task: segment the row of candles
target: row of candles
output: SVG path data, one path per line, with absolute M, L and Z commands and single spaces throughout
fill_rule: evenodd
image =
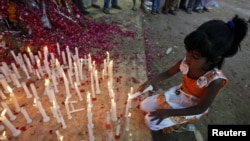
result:
M 40 81 L 45 74 L 49 75 L 45 80 L 45 93 L 48 95 L 49 99 L 53 106 L 50 108 L 54 116 L 57 120 L 57 122 L 62 124 L 63 130 L 67 127 L 65 123 L 61 112 L 58 104 L 57 103 L 55 94 L 59 91 L 57 87 L 59 78 L 63 78 L 66 93 L 65 106 L 66 111 L 68 119 L 72 119 L 71 113 L 81 111 L 85 108 L 75 109 L 73 105 L 76 101 L 69 101 L 71 96 L 70 91 L 70 87 L 75 89 L 80 101 L 84 100 L 83 99 L 80 92 L 78 87 L 81 83 L 82 80 L 86 80 L 87 76 L 84 75 L 83 71 L 84 65 L 88 65 L 88 71 L 89 77 L 91 81 L 91 92 L 88 91 L 86 96 L 87 104 L 87 111 L 89 138 L 90 141 L 94 141 L 95 139 L 93 132 L 94 125 L 92 121 L 92 110 L 93 105 L 91 101 L 96 99 L 96 94 L 101 94 L 101 90 L 99 86 L 98 72 L 96 68 L 95 62 L 91 60 L 91 56 L 89 53 L 88 57 L 83 58 L 79 58 L 78 51 L 75 47 L 75 56 L 70 52 L 68 47 L 66 48 L 67 60 L 64 51 L 61 52 L 58 44 L 57 49 L 58 53 L 63 59 L 63 65 L 60 65 L 60 62 L 54 57 L 53 53 L 48 53 L 47 47 L 44 48 L 43 56 L 39 51 L 37 56 L 33 54 L 28 47 L 29 58 L 26 54 L 21 54 L 19 53 L 17 57 L 12 50 L 11 53 L 15 60 L 15 63 L 11 63 L 11 70 L 5 62 L 2 62 L 2 66 L 0 67 L 2 74 L 0 74 L 0 82 L 5 92 L 0 91 L 0 95 L 2 99 L 6 99 L 5 94 L 10 94 L 10 98 L 12 99 L 14 105 L 17 112 L 21 111 L 25 118 L 28 124 L 32 122 L 32 121 L 24 107 L 20 107 L 14 93 L 9 84 L 11 81 L 18 88 L 23 87 L 27 98 L 35 97 L 34 101 L 37 107 L 43 118 L 43 122 L 48 122 L 50 119 L 43 107 L 39 96 L 34 83 L 29 84 L 32 91 L 32 95 L 29 89 L 25 82 L 20 82 L 21 76 L 19 71 L 16 66 L 16 64 L 20 66 L 21 70 L 25 73 L 26 79 L 30 79 L 32 74 L 35 72 L 35 74 Z M 109 95 L 111 99 L 111 107 L 107 114 L 106 127 L 109 128 L 111 121 L 117 122 L 118 118 L 117 119 L 115 96 L 113 89 L 113 60 L 110 60 L 108 51 L 107 53 L 107 57 L 104 61 L 102 75 L 103 78 L 108 78 L 108 82 L 107 84 Z M 5 113 L 7 113 L 11 121 L 17 119 L 8 106 L 5 102 L 1 102 L 1 104 L 4 109 L 2 112 L 0 119 L 12 132 L 12 135 L 16 137 L 22 132 L 15 128 L 11 122 L 5 117 Z M 131 100 L 130 96 L 133 92 L 132 87 L 128 96 L 127 103 L 125 111 L 126 123 L 125 130 L 129 132 L 129 127 L 131 115 L 132 114 L 128 112 L 131 107 Z M 121 127 L 120 121 L 119 120 L 116 129 L 115 137 L 119 138 Z M 63 69 L 64 67 L 67 67 L 67 77 Z M 40 59 L 44 58 L 43 59 L 44 65 L 42 67 Z M 74 77 L 75 82 L 73 84 L 72 76 L 76 76 Z M 50 54 L 51 60 L 47 60 Z M 63 137 L 58 137 L 61 141 Z M 34 63 L 37 67 L 35 70 Z M 112 137 L 110 136 L 110 141 Z

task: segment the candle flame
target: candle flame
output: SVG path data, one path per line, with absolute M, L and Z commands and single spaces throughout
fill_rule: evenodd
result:
M 128 117 L 130 118 L 131 117 L 131 113 L 129 111 Z
M 4 116 L 7 110 L 5 109 L 4 109 L 1 114 L 1 116 Z
M 2 135 L 4 137 L 6 135 L 6 131 L 4 131 Z
M 31 51 L 29 47 L 27 47 L 27 48 L 28 53 L 32 52 Z
M 45 86 L 48 86 L 50 83 L 49 79 L 47 77 L 45 80 Z
M 8 91 L 11 93 L 13 93 L 13 92 L 10 86 L 7 86 Z

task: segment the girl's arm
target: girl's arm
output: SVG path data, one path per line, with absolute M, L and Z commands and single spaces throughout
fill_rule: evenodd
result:
M 150 85 L 154 85 L 160 82 L 161 81 L 162 81 L 169 78 L 180 71 L 180 69 L 179 68 L 182 61 L 181 59 L 180 61 L 179 61 L 173 66 L 166 71 L 157 75 L 154 77 L 145 82 L 140 86 L 139 87 L 137 90 L 138 91 L 142 91 Z
M 217 79 L 210 83 L 206 90 L 205 89 L 205 94 L 201 97 L 199 103 L 195 106 L 187 108 L 181 109 L 159 109 L 150 113 L 150 116 L 154 116 L 153 120 L 159 119 L 157 123 L 158 124 L 164 119 L 171 116 L 184 116 L 200 114 L 204 112 L 208 109 L 214 100 L 216 96 L 219 92 L 220 90 L 223 86 L 223 79 Z

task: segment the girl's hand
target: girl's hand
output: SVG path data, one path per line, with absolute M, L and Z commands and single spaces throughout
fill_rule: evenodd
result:
M 167 109 L 158 109 L 152 112 L 150 112 L 149 116 L 153 116 L 154 117 L 150 120 L 152 121 L 159 119 L 158 120 L 156 124 L 157 124 L 157 125 L 161 123 L 162 121 L 163 120 L 168 117 L 167 113 Z

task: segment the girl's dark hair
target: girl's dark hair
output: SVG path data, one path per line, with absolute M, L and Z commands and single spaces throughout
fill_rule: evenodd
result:
M 232 18 L 233 19 L 226 23 L 220 20 L 211 20 L 203 24 L 194 31 L 187 35 L 184 40 L 185 47 L 187 51 L 193 51 L 195 50 L 200 52 L 203 57 L 207 57 L 209 62 L 211 62 L 209 69 L 216 67 L 219 69 L 221 69 L 225 57 L 230 57 L 235 55 L 238 51 L 239 50 L 241 41 L 243 40 L 246 35 L 248 31 L 248 26 L 246 20 L 239 18 L 236 14 L 236 16 Z M 218 58 L 220 58 L 220 61 L 218 61 Z

